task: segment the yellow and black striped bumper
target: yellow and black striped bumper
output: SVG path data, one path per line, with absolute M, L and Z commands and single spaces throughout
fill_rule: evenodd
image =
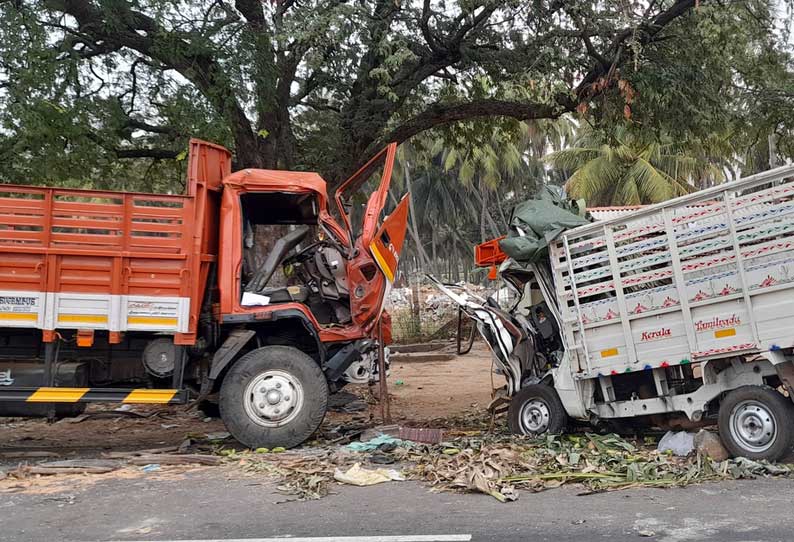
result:
M 187 402 L 187 390 L 165 389 L 81 388 L 55 387 L 0 387 L 0 402 L 10 401 L 36 403 L 69 403 L 102 402 L 150 404 L 183 404 Z

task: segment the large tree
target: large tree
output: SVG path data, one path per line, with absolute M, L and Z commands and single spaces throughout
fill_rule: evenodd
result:
M 690 33 L 697 18 L 714 18 L 722 11 L 735 11 L 737 2 L 709 2 L 705 0 L 598 1 L 534 0 L 10 0 L 0 1 L 0 177 L 21 173 L 47 180 L 62 180 L 93 171 L 114 172 L 125 159 L 181 159 L 187 136 L 197 135 L 233 146 L 238 167 L 317 169 L 336 182 L 387 141 L 404 141 L 421 132 L 467 119 L 501 115 L 521 120 L 553 118 L 575 110 L 602 113 L 632 107 L 631 80 L 656 90 L 673 84 L 678 97 L 698 96 L 692 71 L 672 69 L 685 49 L 696 55 L 698 35 Z M 748 12 L 752 35 L 771 35 L 777 23 L 765 0 L 738 2 Z M 669 104 L 658 98 L 650 101 L 654 114 Z M 706 64 L 700 77 L 712 77 Z M 720 64 L 720 77 L 731 68 Z

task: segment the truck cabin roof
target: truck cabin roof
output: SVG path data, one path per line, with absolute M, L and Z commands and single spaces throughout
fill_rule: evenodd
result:
M 234 187 L 248 191 L 255 191 L 262 192 L 266 191 L 281 192 L 313 192 L 319 195 L 326 204 L 328 197 L 326 181 L 319 174 L 312 172 L 300 172 L 276 170 L 250 169 L 245 169 L 233 173 L 223 180 L 224 187 Z

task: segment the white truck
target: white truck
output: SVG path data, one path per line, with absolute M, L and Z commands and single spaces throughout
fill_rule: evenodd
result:
M 690 428 L 717 422 L 721 439 L 732 455 L 775 461 L 788 454 L 794 442 L 794 204 L 794 166 L 786 166 L 563 232 L 550 243 L 547 257 L 536 263 L 519 265 L 509 259 L 500 267 L 500 277 L 519 291 L 519 303 L 504 311 L 492 300 L 482 300 L 457 287 L 437 283 L 473 319 L 492 350 L 496 365 L 507 381 L 508 423 L 513 432 L 527 434 L 563 431 L 570 421 L 639 423 L 666 428 Z

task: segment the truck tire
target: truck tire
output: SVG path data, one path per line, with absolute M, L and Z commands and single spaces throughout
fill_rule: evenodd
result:
M 750 459 L 776 461 L 787 455 L 791 450 L 794 434 L 794 405 L 780 393 L 771 388 L 751 385 L 738 388 L 728 393 L 720 404 L 718 426 L 721 439 L 729 453 L 735 457 L 741 456 Z
M 241 443 L 251 448 L 295 447 L 308 439 L 319 427 L 326 413 L 329 392 L 325 376 L 316 362 L 306 354 L 295 348 L 286 346 L 266 346 L 247 353 L 233 364 L 223 381 L 220 391 L 220 415 L 230 433 Z
M 552 387 L 542 384 L 532 384 L 521 389 L 511 400 L 508 411 L 508 427 L 512 433 L 534 436 L 548 433 L 555 434 L 563 433 L 567 424 L 567 414 L 557 393 Z

